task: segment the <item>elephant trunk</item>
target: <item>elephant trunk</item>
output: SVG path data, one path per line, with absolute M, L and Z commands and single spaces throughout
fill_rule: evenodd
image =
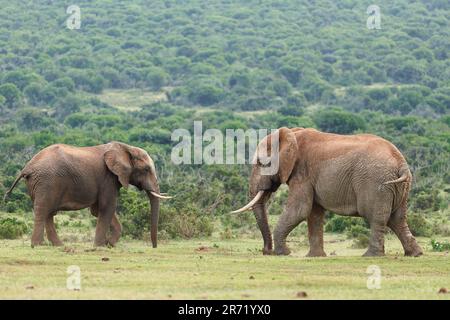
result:
M 157 237 L 158 227 L 159 215 L 160 203 L 160 199 L 154 195 L 150 192 L 146 193 L 148 195 L 151 207 L 151 239 L 153 248 L 157 248 Z

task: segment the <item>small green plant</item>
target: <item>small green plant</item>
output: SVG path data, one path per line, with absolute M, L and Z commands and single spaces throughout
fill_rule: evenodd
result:
M 0 238 L 3 239 L 16 239 L 27 233 L 29 230 L 28 226 L 24 221 L 14 217 L 7 217 L 9 218 L 4 218 L 0 220 Z
M 450 250 L 450 242 L 438 242 L 437 240 L 433 239 L 431 241 L 432 250 L 437 252 L 441 252 Z

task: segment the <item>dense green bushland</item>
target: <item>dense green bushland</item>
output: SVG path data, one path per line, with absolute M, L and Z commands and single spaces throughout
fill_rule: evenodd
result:
M 121 3 L 110 0 L 76 1 L 81 9 L 81 30 L 66 29 L 66 5 L 52 1 L 0 2 L 0 195 L 10 186 L 21 168 L 39 150 L 53 143 L 63 143 L 84 146 L 118 140 L 145 148 L 155 160 L 160 177 L 162 191 L 175 194 L 176 198 L 162 205 L 161 231 L 169 237 L 210 236 L 218 220 L 226 228 L 224 234 L 255 223 L 249 214 L 231 216 L 226 213 L 246 202 L 249 165 L 175 165 L 169 160 L 172 148 L 178 141 L 171 141 L 171 133 L 177 128 L 193 129 L 193 120 L 203 120 L 203 128 L 230 129 L 271 128 L 304 126 L 344 134 L 366 132 L 377 134 L 391 140 L 406 156 L 415 178 L 410 200 L 411 222 L 417 235 L 449 234 L 450 150 L 450 30 L 448 20 L 450 6 L 448 1 L 380 1 L 382 30 L 366 29 L 366 9 L 370 1 L 343 0 L 335 1 L 243 1 L 129 1 Z M 148 228 L 148 206 L 146 198 L 132 189 L 121 194 L 120 208 L 125 234 L 140 239 Z M 125 92 L 138 88 L 144 93 L 152 92 L 161 97 L 130 109 L 105 100 L 109 92 Z M 0 204 L 0 211 L 30 213 L 31 205 L 22 183 L 8 202 Z M 351 238 L 363 233 L 364 222 L 342 226 L 332 217 L 327 230 L 334 232 L 346 232 Z M 286 190 L 273 200 L 271 213 L 280 213 Z

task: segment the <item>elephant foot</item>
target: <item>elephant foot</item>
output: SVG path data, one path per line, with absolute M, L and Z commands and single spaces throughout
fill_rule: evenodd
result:
M 423 251 L 416 241 L 415 238 L 411 237 L 406 243 L 404 247 L 405 255 L 405 256 L 409 256 L 416 257 L 423 255 Z
M 100 240 L 95 240 L 94 243 L 94 247 L 104 247 L 108 245 L 108 241 L 106 240 L 98 241 Z
M 44 241 L 32 241 L 31 244 L 31 248 L 37 247 L 38 246 L 42 246 L 44 243 Z
M 322 250 L 311 250 L 307 253 L 306 257 L 325 257 L 327 256 L 325 252 Z
M 111 239 L 113 238 L 109 239 L 106 241 L 106 245 L 109 247 L 115 247 L 118 241 L 118 239 Z
M 273 255 L 274 253 L 272 249 L 268 248 L 264 248 L 262 249 L 263 255 Z
M 422 248 L 418 247 L 411 250 L 405 251 L 405 256 L 418 257 L 424 254 L 423 253 Z
M 58 247 L 63 246 L 63 242 L 60 240 L 56 241 L 52 241 L 52 245 L 56 247 Z
M 275 254 L 278 255 L 289 255 L 291 252 L 289 248 L 285 245 L 278 247 L 275 248 Z
M 362 256 L 365 257 L 372 257 L 379 256 L 383 256 L 386 254 L 383 251 L 375 250 L 369 248 Z
M 55 247 L 63 246 L 63 242 L 57 237 L 53 238 L 50 238 L 48 239 L 50 242 L 52 246 L 57 246 Z

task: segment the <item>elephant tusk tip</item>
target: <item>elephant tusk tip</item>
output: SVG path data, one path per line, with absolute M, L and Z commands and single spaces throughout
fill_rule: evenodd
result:
M 174 196 L 170 196 L 162 195 L 152 191 L 153 192 L 150 192 L 152 195 L 158 198 L 163 199 L 172 199 L 173 197 Z
M 251 207 L 249 208 L 243 208 L 229 212 L 232 213 L 239 213 L 252 210 L 253 208 Z

